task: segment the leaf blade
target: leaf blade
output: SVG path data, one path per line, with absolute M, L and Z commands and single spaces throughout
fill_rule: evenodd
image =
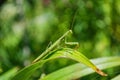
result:
M 59 57 L 63 57 L 72 59 L 76 61 L 81 62 L 86 65 L 90 67 L 94 70 L 99 74 L 103 76 L 107 76 L 108 75 L 103 72 L 98 68 L 85 56 L 81 53 L 73 49 L 67 48 L 63 48 L 54 52 L 56 53 L 49 58 Z
M 79 78 L 85 76 L 94 72 L 96 71 L 91 70 L 93 69 L 87 68 L 85 65 L 78 63 L 74 64 L 69 66 L 56 71 L 45 76 L 42 80 L 70 80 Z M 118 61 L 120 61 L 120 57 L 103 57 L 105 58 L 92 59 L 91 61 L 97 65 L 101 70 L 113 67 L 120 66 L 120 62 Z M 55 75 L 58 74 L 60 75 Z M 63 73 L 64 71 L 64 75 Z

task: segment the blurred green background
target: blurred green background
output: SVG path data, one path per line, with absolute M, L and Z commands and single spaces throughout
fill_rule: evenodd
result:
M 68 38 L 68 41 L 76 41 L 80 43 L 79 51 L 80 51 L 89 58 L 95 58 L 107 56 L 120 56 L 120 4 L 120 0 L 0 0 L 0 75 L 17 66 L 17 67 L 22 68 L 28 65 L 39 55 L 45 50 L 50 42 L 54 43 L 57 39 L 67 31 L 72 28 L 73 32 L 72 36 Z M 74 61 L 56 61 L 45 64 L 50 66 L 49 67 L 45 67 L 45 73 L 48 73 L 57 69 L 64 66 L 74 63 Z M 92 77 L 95 80 L 98 80 L 98 78 L 95 78 L 97 74 L 93 74 L 86 77 L 84 77 L 80 80 L 93 80 Z M 111 77 L 114 77 L 115 75 L 120 73 L 120 72 L 118 72 L 120 69 L 119 67 L 116 68 L 108 70 L 110 73 L 118 71 L 115 73 L 111 74 Z M 100 78 L 100 76 L 99 75 L 100 80 L 109 80 L 109 77 L 105 78 Z M 40 74 L 39 70 L 36 74 Z

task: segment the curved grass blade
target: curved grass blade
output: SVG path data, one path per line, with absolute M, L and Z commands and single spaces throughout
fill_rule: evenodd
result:
M 94 70 L 99 74 L 103 76 L 107 76 L 108 75 L 103 72 L 98 68 L 86 57 L 81 53 L 73 49 L 69 48 L 63 48 L 59 50 L 58 50 L 51 54 L 47 55 L 48 56 L 50 56 L 50 58 L 60 57 L 69 58 L 79 62 L 81 62 L 86 65 L 90 67 Z M 48 58 L 49 57 L 47 57 L 47 58 Z
M 37 69 L 42 67 L 44 63 L 50 60 L 51 59 L 45 59 L 47 60 L 42 60 L 28 66 L 19 71 L 12 79 L 13 80 L 29 80 L 29 78 Z
M 42 80 L 74 80 L 79 78 L 90 74 L 95 72 L 95 71 L 80 63 L 77 63 L 69 66 L 56 71 L 45 76 Z M 104 57 L 106 58 L 102 58 L 92 59 L 91 61 L 102 70 L 105 69 L 113 67 L 120 66 L 120 57 Z M 55 75 L 58 74 L 60 75 Z M 119 80 L 120 78 L 118 79 Z
M 67 48 L 61 48 L 63 49 L 58 49 L 54 51 L 53 50 L 50 54 L 49 52 L 49 55 L 45 56 L 43 60 L 37 62 L 32 64 L 27 67 L 26 67 L 19 72 L 15 76 L 12 80 L 28 80 L 29 78 L 37 69 L 42 67 L 44 63 L 45 63 L 50 60 L 59 58 L 64 57 L 62 58 L 67 58 L 72 59 L 76 61 L 81 62 L 84 64 L 85 64 L 90 67 L 98 73 L 103 76 L 105 76 L 107 75 L 100 70 L 89 60 L 88 59 L 88 58 L 84 56 L 84 55 L 73 49 Z

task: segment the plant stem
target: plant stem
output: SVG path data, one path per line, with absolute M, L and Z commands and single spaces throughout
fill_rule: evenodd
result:
M 35 59 L 32 63 L 36 62 L 41 59 L 47 54 L 49 53 L 47 52 L 49 52 L 55 48 L 61 41 L 62 39 L 66 37 L 69 33 L 72 33 L 72 30 L 70 30 L 68 31 L 55 42 L 47 49 L 39 56 Z

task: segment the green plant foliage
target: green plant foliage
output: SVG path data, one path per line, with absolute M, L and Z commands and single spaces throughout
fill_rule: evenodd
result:
M 64 48 L 62 49 L 61 49 L 55 52 L 54 54 L 49 54 L 48 57 L 50 55 L 50 58 L 55 58 L 56 56 L 59 57 L 64 57 L 62 58 L 66 57 L 64 58 L 69 58 L 79 62 L 81 62 L 92 68 L 94 70 L 99 74 L 105 76 L 107 75 L 105 74 L 101 71 L 91 62 L 90 62 L 88 58 L 86 57 L 81 53 L 73 49 L 68 48 Z M 51 57 L 51 55 L 52 55 L 52 56 Z
M 1 74 L 2 70 L 0 67 L 0 72 Z
M 120 56 L 120 4 L 120 0 L 0 0 L 0 75 L 4 74 L 15 67 L 19 67 L 21 69 L 28 66 L 33 62 L 33 63 L 43 59 L 46 60 L 48 53 L 62 47 L 67 48 L 73 48 L 71 49 L 77 48 L 77 51 L 84 53 L 85 56 L 90 59 L 97 58 L 113 56 Z M 57 70 L 72 64 L 76 62 L 73 60 L 65 59 L 61 59 L 55 61 L 55 60 L 48 62 L 43 65 L 46 65 L 42 67 L 42 71 L 35 71 L 34 75 L 33 75 L 28 79 L 33 80 L 38 80 L 40 77 L 41 73 L 45 74 L 46 75 Z M 97 80 L 109 80 L 114 77 L 120 74 L 120 67 L 116 67 L 118 68 L 111 68 L 109 71 L 106 67 L 106 70 L 108 70 L 107 74 L 111 73 L 112 74 L 107 77 L 101 77 Z M 72 46 L 67 44 L 66 46 L 64 43 L 64 37 L 69 42 L 77 42 L 79 43 L 79 47 Z M 94 77 L 96 77 L 96 74 L 92 74 L 81 78 L 83 80 L 93 80 Z M 72 30 L 73 34 L 65 36 L 60 40 L 57 39 L 62 35 L 67 31 L 69 32 L 69 30 Z M 58 40 L 59 44 L 55 44 L 56 40 Z M 50 48 L 51 47 L 50 46 L 54 44 L 55 45 Z M 74 58 L 72 59 L 78 58 L 74 56 Z M 50 51 L 46 49 L 50 49 Z M 69 57 L 71 57 L 70 54 Z M 117 73 L 115 72 L 118 71 Z
M 120 79 L 120 75 L 117 76 L 110 80 L 119 80 Z
M 1 75 L 0 76 L 0 80 L 11 80 L 12 77 L 15 76 L 16 72 L 17 74 L 18 68 L 16 67 L 12 69 Z
M 28 80 L 30 76 L 34 73 L 36 69 L 41 68 L 44 63 L 50 60 L 55 59 L 62 57 L 65 58 L 69 58 L 79 62 L 81 62 L 90 67 L 94 70 L 101 75 L 106 76 L 106 74 L 105 74 L 96 67 L 93 63 L 89 61 L 89 59 L 79 52 L 73 49 L 67 48 L 61 48 L 63 49 L 59 49 L 52 52 L 48 55 L 47 55 L 46 59 L 42 60 L 32 64 L 32 65 L 29 66 L 21 70 L 12 80 Z
M 95 72 L 95 71 L 87 67 L 80 63 L 76 63 L 78 64 L 74 64 L 69 66 L 56 71 L 45 76 L 42 80 L 72 80 L 77 79 L 84 76 L 88 75 L 94 72 Z M 90 60 L 98 67 L 102 70 L 105 69 L 113 67 L 120 66 L 120 61 L 119 63 L 120 57 L 106 57 L 104 58 L 99 58 Z M 109 72 L 108 75 L 109 77 Z M 60 75 L 55 75 L 58 74 Z
M 17 73 L 12 79 L 13 80 L 29 80 L 30 76 L 39 68 L 41 68 L 46 61 L 49 61 L 47 60 L 43 60 L 45 61 L 40 61 L 30 65 L 31 66 L 26 66 L 28 67 L 24 68 Z

